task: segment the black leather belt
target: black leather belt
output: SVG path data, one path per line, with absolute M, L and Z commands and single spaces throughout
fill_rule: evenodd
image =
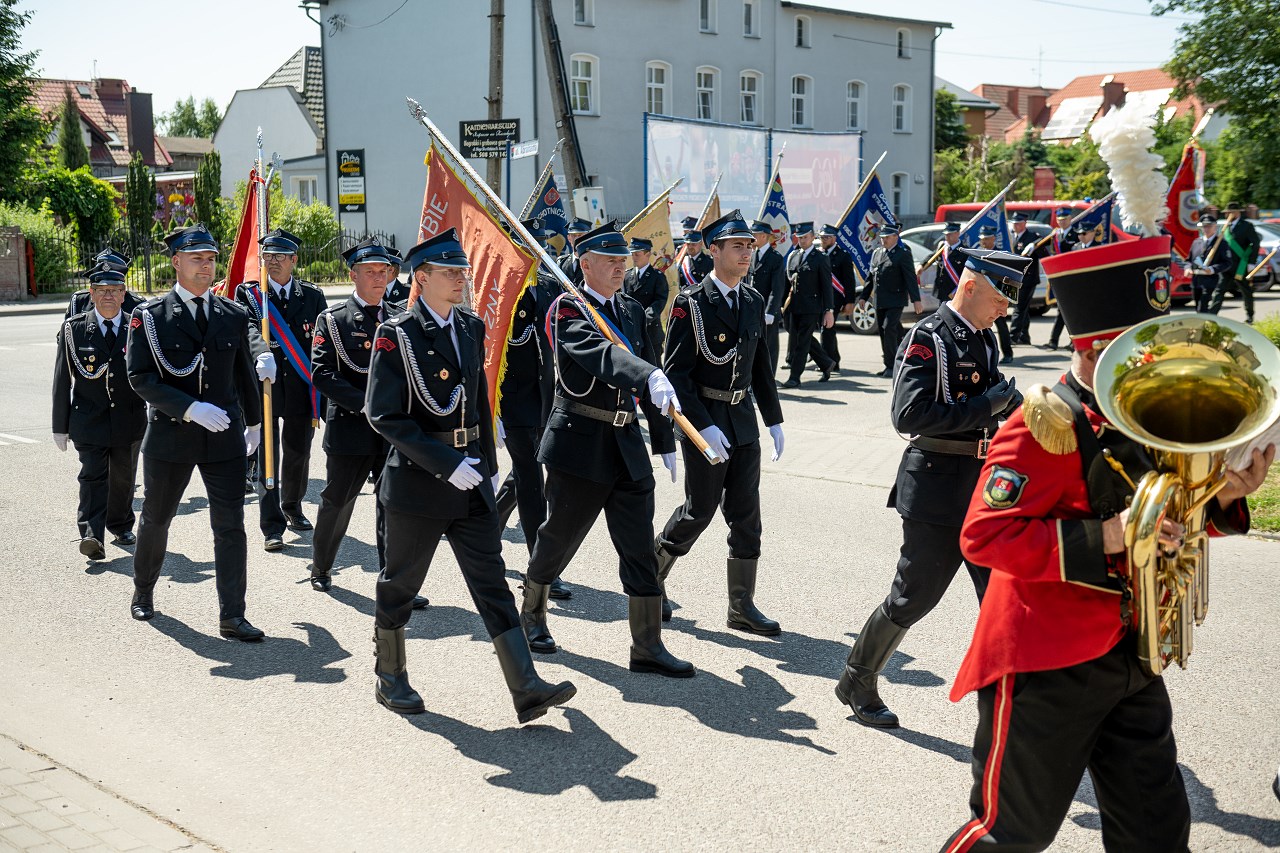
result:
M 478 439 L 480 435 L 480 426 L 476 425 L 468 428 L 459 428 L 446 432 L 435 432 L 427 433 L 427 436 L 443 442 L 451 447 L 458 448 L 466 447 L 469 443 Z
M 990 444 L 990 440 L 979 440 L 963 441 L 939 439 L 925 436 L 918 436 L 911 440 L 911 445 L 925 451 L 953 455 L 985 459 Z
M 602 409 L 579 403 L 557 395 L 554 399 L 555 406 L 560 408 L 569 413 L 578 414 L 618 427 L 630 424 L 636 417 L 634 411 L 619 411 Z
M 706 398 L 719 401 L 723 401 L 735 405 L 741 402 L 745 399 L 749 389 L 724 390 L 701 385 L 697 385 L 697 390 L 699 395 Z

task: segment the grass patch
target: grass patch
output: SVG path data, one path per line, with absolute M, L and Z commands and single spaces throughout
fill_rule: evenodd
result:
M 1252 519 L 1252 529 L 1259 532 L 1280 533 L 1280 464 L 1272 467 L 1260 489 L 1248 498 Z

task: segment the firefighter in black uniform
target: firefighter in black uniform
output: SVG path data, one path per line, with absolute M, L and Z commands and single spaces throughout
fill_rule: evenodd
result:
M 108 269 L 123 273 L 127 273 L 132 261 L 110 247 L 107 247 L 96 255 L 86 276 L 92 282 L 94 272 Z M 69 319 L 94 307 L 90 288 L 75 292 L 70 299 L 63 319 Z M 131 316 L 133 309 L 142 304 L 144 300 L 126 289 L 118 307 L 125 317 Z
M 695 668 L 669 654 L 661 640 L 662 591 L 653 547 L 654 479 L 636 418 L 637 398 L 647 417 L 653 453 L 661 455 L 675 482 L 677 464 L 672 426 L 663 415 L 669 408 L 680 409 L 676 395 L 664 373 L 654 365 L 660 360 L 647 333 L 646 319 L 640 304 L 620 292 L 628 253 L 626 240 L 611 221 L 581 237 L 576 246 L 584 273 L 583 297 L 627 346 L 612 344 L 595 325 L 587 306 L 567 296 L 559 297 L 551 312 L 552 356 L 556 380 L 555 397 L 538 456 L 547 467 L 548 518 L 540 529 L 528 569 L 521 615 L 533 651 L 551 653 L 557 648 L 547 625 L 548 585 L 564 570 L 602 509 L 618 556 L 621 581 L 628 598 L 631 635 L 630 669 L 676 677 L 692 677 Z
M 872 254 L 870 261 L 871 273 L 860 295 L 862 301 L 873 300 L 881 341 L 884 369 L 879 375 L 885 378 L 892 378 L 895 356 L 903 336 L 901 321 L 902 312 L 909 299 L 917 316 L 923 311 L 913 259 L 910 250 L 901 244 L 899 226 L 886 224 L 881 226 L 879 233 L 881 244 Z
M 1009 364 L 1013 361 L 1012 340 L 1007 315 L 996 318 L 995 329 L 1001 357 L 1000 364 Z M 982 225 L 979 230 L 979 243 L 977 248 L 988 251 L 995 249 L 997 229 L 995 225 Z
M 798 240 L 797 248 L 787 257 L 786 275 L 790 283 L 790 293 L 787 301 L 789 345 L 788 350 L 790 377 L 781 387 L 788 388 L 800 388 L 802 375 L 808 358 L 812 357 L 821 370 L 821 382 L 828 381 L 836 364 L 813 336 L 814 330 L 831 328 L 834 324 L 833 292 L 831 268 L 827 256 L 814 246 L 813 222 L 794 223 L 793 230 Z
M 138 453 L 146 425 L 145 404 L 130 387 L 125 366 L 125 346 L 130 315 L 120 309 L 127 295 L 125 269 L 109 261 L 103 261 L 88 273 L 91 308 L 65 320 L 57 335 L 53 381 L 52 433 L 55 445 L 64 452 L 73 441 L 80 463 L 77 521 L 80 538 L 80 553 L 92 560 L 105 560 L 105 531 L 113 532 L 115 545 L 135 545 L 133 501 Z
M 1076 213 L 1071 207 L 1063 207 L 1054 212 L 1057 224 L 1052 242 L 1053 250 L 1052 254 L 1060 254 L 1072 250 L 1078 241 L 1074 228 L 1069 227 L 1070 218 Z M 1061 336 L 1065 328 L 1065 318 L 1061 311 L 1058 311 L 1051 331 L 1049 340 L 1037 348 L 1053 351 L 1058 348 Z
M 756 414 L 757 403 L 773 442 L 772 458 L 777 461 L 783 450 L 782 414 L 764 340 L 764 300 L 757 291 L 741 283 L 751 264 L 755 241 L 739 210 L 735 210 L 704 229 L 716 266 L 698 287 L 682 291 L 673 305 L 664 369 L 681 400 L 688 420 L 724 460 L 712 466 L 686 436 L 681 442 L 685 464 L 685 502 L 675 509 L 656 542 L 659 576 L 664 588 L 663 619 L 669 621 L 671 609 L 665 595 L 665 582 L 677 558 L 686 555 L 720 509 L 729 528 L 727 574 L 729 600 L 727 622 L 729 628 L 770 636 L 780 634 L 780 624 L 761 613 L 753 602 L 761 546 L 760 470 L 761 452 Z
M 1032 259 L 1000 251 L 956 248 L 951 257 L 963 270 L 956 294 L 936 312 L 915 325 L 898 348 L 891 406 L 892 423 L 897 432 L 911 436 L 887 503 L 902 515 L 903 543 L 890 594 L 874 610 L 858 636 L 836 690 L 837 697 L 853 709 L 856 719 L 869 726 L 896 727 L 899 721 L 878 696 L 877 678 L 910 627 L 929 613 L 941 599 L 961 563 L 960 528 L 990 440 L 997 427 L 1022 401 L 1013 381 L 1000 375 L 996 340 L 989 329 L 1017 295 L 1023 272 Z M 980 599 L 985 586 L 987 570 L 967 564 Z
M 941 251 L 937 263 L 937 269 L 933 289 L 934 296 L 941 302 L 948 300 L 958 286 L 960 271 L 954 264 L 950 258 L 950 250 L 958 245 L 961 227 L 959 222 L 947 221 L 944 226 L 943 237 L 936 248 Z
M 453 228 L 410 249 L 405 262 L 422 294 L 407 310 L 377 327 L 365 404 L 369 423 L 392 445 L 378 491 L 385 505 L 386 561 L 375 588 L 376 700 L 396 713 L 413 714 L 426 710 L 421 697 L 410 685 L 407 675 L 404 628 L 442 535 L 448 539 L 472 598 L 490 636 L 521 724 L 544 715 L 547 709 L 570 700 L 576 689 L 567 682 L 552 686 L 537 676 L 506 576 L 494 495 L 497 463 L 489 398 L 483 368 L 486 327 L 481 319 L 461 306 L 469 263 Z
M 622 292 L 639 302 L 645 311 L 648 331 L 656 352 L 662 353 L 665 341 L 661 315 L 666 306 L 669 289 L 666 275 L 650 265 L 652 253 L 652 241 L 641 238 L 632 238 L 628 244 L 633 266 L 624 276 Z
M 566 245 L 565 254 L 560 257 L 560 265 L 562 270 L 574 285 L 580 285 L 583 279 L 581 270 L 575 250 L 575 246 L 578 239 L 591 230 L 591 225 L 586 219 L 574 218 L 566 225 Z
M 1223 226 L 1224 238 L 1219 248 L 1219 255 L 1225 249 L 1229 250 L 1233 262 L 1231 266 L 1221 275 L 1212 295 L 1208 313 L 1218 314 L 1228 290 L 1238 293 L 1243 300 L 1247 323 L 1252 324 L 1254 319 L 1254 301 L 1252 284 L 1246 277 L 1258 260 L 1260 239 L 1252 223 L 1245 218 L 1242 205 L 1238 202 L 1230 202 L 1225 209 L 1226 220 Z
M 1023 212 L 1016 212 L 1010 215 L 1013 229 L 1012 240 L 1012 253 L 1032 258 L 1033 262 L 1026 268 L 1010 327 L 1013 345 L 1031 345 L 1029 330 L 1031 315 L 1031 303 L 1040 282 L 1040 261 L 1051 254 L 1051 248 L 1048 241 L 1038 247 L 1039 238 L 1027 228 L 1028 217 Z
M 405 310 L 402 305 L 384 299 L 391 269 L 399 270 L 399 256 L 370 237 L 342 253 L 355 287 L 347 302 L 321 312 L 312 342 L 311 356 L 314 385 L 326 402 L 323 447 L 326 453 L 326 483 L 321 495 L 312 541 L 311 586 L 319 592 L 331 589 L 331 571 L 363 484 L 370 478 L 374 482 L 376 543 L 379 570 L 385 568 L 385 511 L 377 490 L 387 454 L 387 442 L 371 428 L 365 414 L 365 396 L 373 343 L 379 324 Z M 413 607 L 425 607 L 429 601 L 418 595 Z
M 301 240 L 288 232 L 276 228 L 262 239 L 262 250 L 270 285 L 267 301 L 277 309 L 294 341 L 281 340 L 280 331 L 273 327 L 270 344 L 279 375 L 271 385 L 273 426 L 272 435 L 277 487 L 264 491 L 260 499 L 260 528 L 264 538 L 264 550 L 273 552 L 283 550 L 283 534 L 286 527 L 298 531 L 312 530 L 312 525 L 303 513 L 302 504 L 308 485 L 310 455 L 316 420 L 320 417 L 320 400 L 313 400 L 311 379 L 301 371 L 310 369 L 311 339 L 315 331 L 318 315 L 328 306 L 323 292 L 313 284 L 292 277 Z M 262 302 L 262 291 L 257 282 L 241 284 L 235 297 L 249 310 L 255 323 L 260 321 L 267 308 Z M 260 447 L 258 458 L 259 477 L 265 476 L 265 452 Z
M 406 307 L 411 285 L 406 281 L 402 283 L 400 276 L 402 261 L 401 256 L 395 248 L 387 246 L 383 246 L 391 267 L 387 270 L 388 280 L 383 298 L 383 302 L 396 303 L 402 308 Z
M 837 241 L 838 230 L 834 225 L 825 224 L 820 232 L 821 246 L 829 261 L 833 277 L 833 309 L 835 317 L 841 315 L 846 305 L 850 303 L 857 291 L 856 281 L 852 260 L 848 253 Z M 838 373 L 840 366 L 840 356 L 837 327 L 834 325 L 823 328 L 820 336 L 822 348 L 834 362 L 833 370 Z M 839 288 L 834 287 L 835 282 L 839 284 Z
M 222 636 L 243 641 L 260 641 L 264 634 L 245 619 L 246 561 L 243 482 L 246 458 L 261 442 L 261 399 L 249 339 L 247 311 L 239 303 L 211 293 L 218 253 L 217 242 L 202 224 L 171 232 L 166 238 L 178 280 L 170 293 L 145 302 L 132 315 L 125 359 L 131 387 L 152 408 L 142 444 L 144 497 L 134 559 L 134 593 L 130 611 L 134 619 L 147 621 L 154 616 L 153 591 L 165 557 L 168 530 L 194 468 L 198 468 L 207 492 Z
M 765 321 L 766 325 L 765 340 L 770 359 L 771 375 L 776 375 L 780 352 L 780 330 L 782 323 L 782 307 L 786 299 L 788 285 L 785 266 L 785 260 L 772 244 L 772 227 L 767 223 L 756 219 L 751 225 L 755 246 L 748 283 L 765 299 Z

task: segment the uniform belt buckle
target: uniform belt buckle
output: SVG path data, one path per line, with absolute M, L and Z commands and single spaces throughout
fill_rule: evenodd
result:
M 615 411 L 612 425 L 616 427 L 621 427 L 627 425 L 629 421 L 629 413 L 625 411 Z
M 991 440 L 985 438 L 977 441 L 976 450 L 975 454 L 976 458 L 983 459 L 987 458 Z
M 469 443 L 468 436 L 468 430 L 465 428 L 457 428 L 452 431 L 453 437 L 453 446 L 456 448 L 460 448 L 464 447 Z
M 731 393 L 729 402 L 733 405 L 740 403 L 745 397 L 746 389 L 735 389 Z

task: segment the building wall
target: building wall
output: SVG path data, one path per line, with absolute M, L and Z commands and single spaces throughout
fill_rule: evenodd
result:
M 297 99 L 296 92 L 288 87 L 272 87 L 264 89 L 242 90 L 236 92 L 213 139 L 213 148 L 219 152 L 222 163 L 222 194 L 229 197 L 234 195 L 236 183 L 246 179 L 257 155 L 256 132 L 259 126 L 263 131 L 263 155 L 265 160 L 275 152 L 285 160 L 315 155 L 317 150 L 316 126 Z

